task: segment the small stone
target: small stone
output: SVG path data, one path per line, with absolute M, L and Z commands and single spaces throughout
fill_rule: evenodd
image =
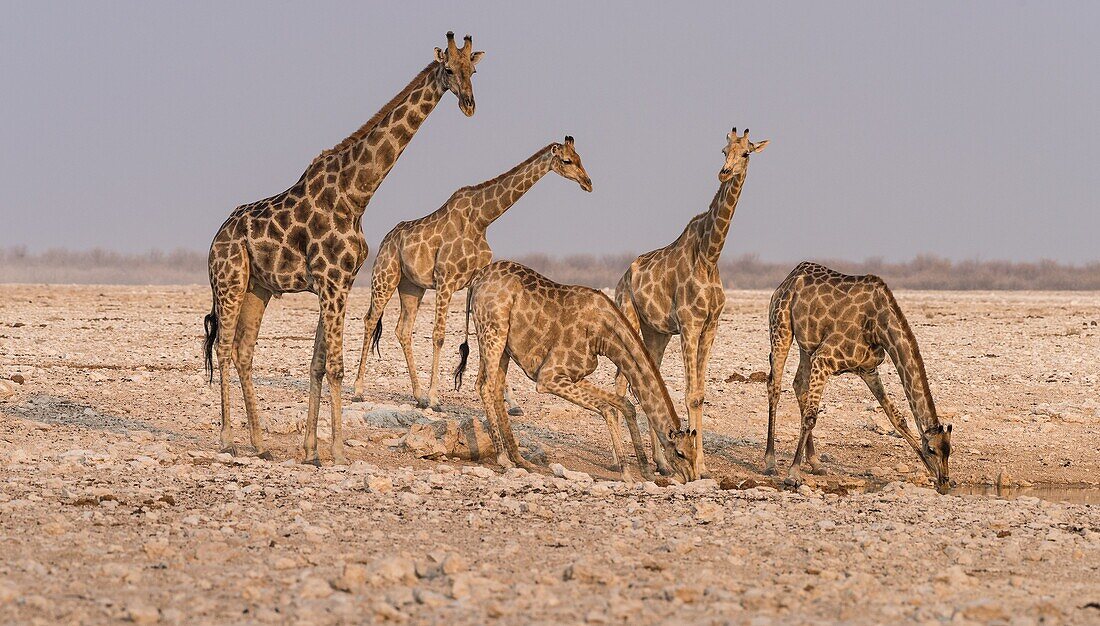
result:
M 157 608 L 146 605 L 137 604 L 139 605 L 133 605 L 127 608 L 127 619 L 133 623 L 142 624 L 152 624 L 160 621 L 160 613 Z
M 364 481 L 366 491 L 373 493 L 377 493 L 382 494 L 391 492 L 393 488 L 392 480 L 387 476 L 375 475 L 371 475 L 366 477 Z
M 566 567 L 561 578 L 566 581 L 575 580 L 582 583 L 608 585 L 612 584 L 618 579 L 615 575 L 605 570 L 586 560 L 580 560 Z
M 288 570 L 297 567 L 297 562 L 292 558 L 284 556 L 276 559 L 273 565 L 276 570 Z
M 897 473 L 902 475 L 910 473 L 911 469 L 907 464 L 902 463 L 898 463 L 894 469 Z
M 766 383 L 768 379 L 768 374 L 761 371 L 751 372 L 747 380 L 752 383 Z
M 22 385 L 24 384 L 26 379 L 23 375 L 19 374 L 14 374 L 9 378 L 17 384 Z
M 569 470 L 560 464 L 556 463 L 550 465 L 550 468 L 554 475 L 568 480 L 589 483 L 594 482 L 594 480 L 590 474 Z
M 369 576 L 369 571 L 365 565 L 358 563 L 349 563 L 345 565 L 342 576 L 334 582 L 333 586 L 341 591 L 353 592 L 361 590 L 365 588 L 368 582 Z
M 333 589 L 329 582 L 318 577 L 309 577 L 304 581 L 299 589 L 298 594 L 301 598 L 308 599 L 321 599 L 326 598 L 332 595 Z
M 392 556 L 378 559 L 371 563 L 369 571 L 369 576 L 371 584 L 386 583 L 399 583 L 412 584 L 417 580 L 415 563 L 411 559 L 399 556 Z
M 490 579 L 470 573 L 466 572 L 457 574 L 452 577 L 451 586 L 451 597 L 457 600 L 467 600 L 465 599 L 477 600 L 484 599 L 491 595 L 501 585 Z
M 701 501 L 693 504 L 693 511 L 696 521 L 701 524 L 722 523 L 725 518 L 725 512 L 723 507 L 714 502 L 708 501 Z
M 476 466 L 467 466 L 462 468 L 462 475 L 471 475 L 480 478 L 487 479 L 495 476 L 495 472 L 489 468 L 480 465 Z
M 366 447 L 366 442 L 358 439 L 346 439 L 344 443 L 349 447 L 355 448 Z
M 969 586 L 971 582 L 970 578 L 962 567 L 955 565 L 946 568 L 936 574 L 933 578 L 934 582 L 943 583 L 954 587 Z

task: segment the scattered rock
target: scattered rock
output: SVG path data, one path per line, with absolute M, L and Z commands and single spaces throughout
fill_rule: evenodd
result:
M 25 377 L 21 374 L 14 374 L 10 376 L 11 381 L 19 385 L 23 385 L 26 381 Z
M 151 606 L 140 604 L 132 605 L 127 608 L 127 619 L 133 623 L 142 624 L 151 624 L 159 622 L 161 617 L 160 612 L 157 608 Z
M 595 481 L 590 474 L 583 472 L 569 470 L 560 464 L 555 463 L 548 466 L 554 475 L 572 481 L 587 483 L 591 483 Z
M 570 581 L 574 580 L 583 583 L 592 584 L 609 585 L 614 583 L 618 579 L 615 575 L 603 568 L 598 566 L 587 560 L 580 560 L 566 567 L 561 578 L 565 581 Z
M 749 381 L 748 378 L 738 373 L 734 372 L 729 375 L 725 380 L 726 383 L 744 383 Z
M 714 502 L 708 501 L 701 501 L 693 504 L 693 513 L 697 522 L 703 524 L 721 523 L 725 518 L 725 512 L 723 507 Z
M 310 576 L 304 580 L 299 588 L 298 593 L 299 597 L 306 599 L 322 599 L 331 596 L 334 591 L 329 582 L 321 578 L 314 576 Z
M 764 372 L 760 371 L 755 372 L 751 373 L 747 380 L 751 383 L 766 383 L 768 379 L 768 374 Z

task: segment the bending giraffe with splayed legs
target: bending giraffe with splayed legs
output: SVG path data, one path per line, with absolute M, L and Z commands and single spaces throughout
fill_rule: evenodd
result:
M 665 247 L 642 255 L 633 262 L 616 287 L 615 300 L 634 328 L 638 330 L 649 354 L 659 368 L 667 345 L 673 335 L 680 334 L 686 381 L 685 399 L 690 429 L 696 433 L 695 458 L 696 472 L 706 477 L 702 440 L 702 412 L 707 364 L 725 301 L 725 295 L 717 266 L 746 176 L 750 154 L 763 150 L 770 141 L 750 142 L 747 128 L 741 137 L 735 128 L 727 136 L 724 164 L 718 175 L 720 186 L 707 211 L 694 217 L 675 241 Z M 670 470 L 660 447 L 655 446 L 655 459 L 662 474 Z M 626 380 L 620 375 L 617 382 L 617 392 L 623 394 L 626 390 Z
M 229 367 L 234 364 L 240 378 L 252 443 L 259 456 L 270 458 L 270 453 L 264 449 L 251 373 L 254 348 L 265 309 L 271 295 L 307 291 L 318 294 L 320 309 L 310 370 L 309 405 L 303 445 L 304 463 L 319 464 L 316 434 L 322 383 L 327 378 L 332 414 L 331 454 L 335 463 L 344 464 L 342 431 L 343 329 L 348 291 L 368 252 L 360 225 L 366 206 L 411 139 L 447 91 L 455 93 L 463 114 L 473 116 L 475 105 L 470 77 L 483 53 L 474 51 L 469 35 L 461 49 L 456 45 L 453 33 L 447 33 L 447 49 L 435 48 L 435 60 L 357 131 L 313 160 L 296 184 L 278 195 L 236 208 L 214 236 L 209 255 L 209 273 L 213 297 L 212 311 L 205 317 L 205 363 L 212 381 L 215 352 L 220 373 L 222 450 L 236 453 L 230 426 Z
M 787 480 L 790 485 L 802 484 L 801 464 L 805 455 L 814 473 L 824 473 L 812 437 L 826 381 L 833 375 L 855 373 L 865 381 L 892 424 L 915 451 L 935 481 L 937 492 L 946 493 L 950 485 L 948 463 L 952 427 L 940 423 L 929 387 L 925 366 L 912 331 L 891 292 L 882 279 L 874 275 L 854 276 L 839 273 L 818 264 L 803 262 L 790 273 L 773 294 L 769 309 L 771 367 L 768 383 L 769 414 L 764 473 L 775 474 L 774 430 L 783 371 L 792 340 L 798 342 L 801 360 L 793 383 L 801 414 L 800 434 Z M 920 434 L 918 438 L 886 394 L 877 370 L 888 354 L 901 380 Z
M 472 315 L 478 339 L 480 358 L 477 386 L 488 418 L 499 465 L 509 468 L 514 463 L 529 469 L 536 468 L 521 456 L 504 405 L 503 394 L 509 362 L 514 361 L 543 393 L 551 393 L 604 417 L 610 434 L 615 465 L 625 481 L 631 481 L 619 427 L 619 413 L 624 414 L 641 471 L 648 480 L 652 477 L 632 403 L 624 396 L 598 388 L 584 379 L 597 368 L 599 355 L 613 362 L 628 380 L 657 435 L 654 439 L 671 461 L 672 472 L 683 482 L 698 479 L 693 463 L 695 434 L 680 429 L 680 420 L 658 370 L 646 352 L 638 336 L 611 300 L 599 290 L 555 283 L 521 264 L 499 260 L 480 271 L 471 282 L 467 296 L 466 337 Z M 468 340 L 460 348 L 461 361 L 455 372 L 456 388 L 460 385 L 469 352 Z
M 377 351 L 381 336 L 383 310 L 396 289 L 399 293 L 401 308 L 396 333 L 405 357 L 417 406 L 439 409 L 438 376 L 440 355 L 445 337 L 446 316 L 453 294 L 467 286 L 475 273 L 492 261 L 492 251 L 486 239 L 487 228 L 523 196 L 534 184 L 551 171 L 576 182 L 585 191 L 592 191 L 592 183 L 575 149 L 573 136 L 566 136 L 563 143 L 551 143 L 508 171 L 486 182 L 457 190 L 440 209 L 423 218 L 398 224 L 383 239 L 373 268 L 371 305 L 365 320 L 366 331 L 354 391 L 359 396 L 364 391 L 366 362 L 371 345 Z M 412 348 L 413 327 L 421 299 L 426 289 L 437 289 L 433 335 L 433 354 L 428 393 L 423 397 L 415 366 Z M 523 414 L 508 395 L 510 415 Z

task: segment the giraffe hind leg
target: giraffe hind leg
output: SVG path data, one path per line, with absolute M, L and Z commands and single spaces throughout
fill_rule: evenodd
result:
M 783 307 L 774 309 L 771 316 L 770 331 L 770 339 L 771 349 L 769 357 L 770 365 L 770 371 L 768 379 L 768 401 L 769 405 L 766 448 L 764 459 L 764 474 L 773 475 L 777 473 L 775 461 L 775 427 L 781 394 L 781 387 L 784 370 L 793 338 L 793 330 L 791 324 L 789 308 Z
M 247 420 L 250 432 L 250 440 L 257 456 L 269 460 L 273 459 L 272 453 L 263 447 L 260 419 L 252 377 L 252 369 L 254 350 L 263 316 L 271 293 L 261 287 L 253 286 L 244 296 L 238 319 L 234 344 L 236 356 L 236 366 L 244 398 Z
M 240 265 L 231 260 L 235 255 L 225 254 L 210 267 L 215 304 L 217 336 L 214 342 L 214 351 L 218 362 L 221 409 L 221 420 L 219 442 L 221 451 L 236 455 L 236 448 L 233 441 L 231 422 L 230 377 L 230 368 L 236 359 L 234 344 L 237 324 L 248 279 L 247 265 Z

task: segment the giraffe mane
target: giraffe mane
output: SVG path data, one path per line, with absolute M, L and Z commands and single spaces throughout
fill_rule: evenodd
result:
M 464 188 L 469 191 L 475 191 L 480 190 L 498 183 L 502 180 L 527 166 L 538 159 L 548 150 L 557 144 L 553 142 L 540 149 L 522 162 L 493 178 L 477 184 Z
M 438 65 L 438 61 L 433 61 L 420 72 L 396 95 L 388 102 L 365 123 L 350 135 L 331 148 L 323 151 L 313 160 L 312 164 L 328 156 L 342 152 L 361 140 L 380 123 L 382 119 L 408 98 L 409 94 L 419 86 L 421 77 L 435 70 Z

